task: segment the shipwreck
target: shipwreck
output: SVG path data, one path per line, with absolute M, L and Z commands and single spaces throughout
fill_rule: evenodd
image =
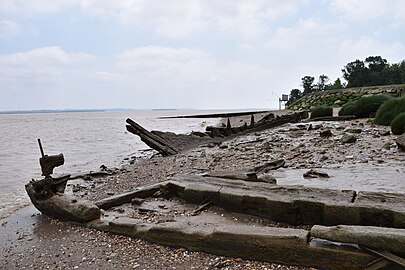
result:
M 52 169 L 63 164 L 63 155 L 47 156 L 42 151 L 40 162 L 44 178 L 32 181 L 26 185 L 26 190 L 34 206 L 45 215 L 72 222 L 95 229 L 134 237 L 165 245 L 254 260 L 327 269 L 405 269 L 405 195 L 401 193 L 357 192 L 353 190 L 340 190 L 279 185 L 263 176 L 263 172 L 276 169 L 283 165 L 283 160 L 270 161 L 266 166 L 249 171 L 214 171 L 199 175 L 179 175 L 162 182 L 142 187 L 97 201 L 91 202 L 68 195 L 64 191 L 70 176 L 52 178 Z M 130 119 L 126 129 L 138 135 L 149 145 L 164 155 L 173 155 L 193 144 L 176 144 L 176 135 L 148 131 Z M 286 121 L 298 121 L 301 116 L 290 116 L 288 120 L 271 117 L 238 130 L 229 127 L 218 130 L 211 129 L 212 135 L 193 135 L 193 140 L 204 137 L 204 142 L 212 142 L 217 136 L 222 138 L 237 133 L 273 126 Z

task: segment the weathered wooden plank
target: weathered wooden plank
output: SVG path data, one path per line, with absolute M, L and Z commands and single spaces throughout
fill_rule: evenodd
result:
M 353 226 L 341 225 L 329 227 L 316 225 L 311 228 L 311 236 L 314 237 L 338 242 L 358 244 L 373 249 L 378 249 L 401 253 L 405 253 L 405 229 L 388 228 L 384 227 L 362 226 Z
M 403 267 L 405 267 L 405 259 L 398 256 L 389 252 L 385 251 L 379 251 L 364 247 L 361 247 L 365 250 L 366 250 L 371 253 L 382 257 L 394 263 Z
M 100 208 L 105 210 L 115 206 L 122 205 L 122 204 L 131 202 L 132 199 L 137 198 L 146 198 L 151 196 L 159 190 L 160 186 L 160 184 L 157 184 L 153 185 L 137 189 L 124 193 L 106 198 L 95 202 L 95 205 Z
M 170 222 L 158 223 L 148 223 L 138 219 L 128 218 L 118 218 L 111 221 L 108 225 L 95 223 L 88 225 L 94 228 L 137 238 L 141 238 L 153 242 L 178 247 L 184 247 L 191 250 L 197 250 L 215 254 L 238 257 L 246 259 L 293 265 L 339 270 L 348 269 L 363 269 L 371 261 L 376 260 L 375 256 L 359 249 L 348 246 L 336 246 L 330 243 L 316 244 L 308 244 L 309 232 L 302 229 L 278 228 L 271 227 L 253 226 L 242 224 L 222 224 L 211 215 L 204 213 L 204 218 L 211 222 L 201 222 L 202 216 L 178 217 Z
M 178 192 L 178 196 L 190 202 L 198 204 L 209 196 L 212 196 L 211 201 L 214 205 L 234 211 L 243 212 L 268 218 L 281 222 L 292 224 L 351 225 L 367 225 L 374 216 L 379 218 L 372 221 L 372 226 L 381 226 L 399 228 L 405 228 L 404 223 L 394 221 L 405 215 L 404 194 L 384 193 L 375 194 L 373 198 L 385 198 L 384 202 L 372 199 L 368 196 L 367 204 L 364 200 L 357 203 L 357 199 L 363 196 L 356 196 L 356 192 L 352 190 L 337 190 L 298 186 L 291 186 L 271 185 L 264 183 L 222 178 L 186 175 L 173 177 L 170 181 L 170 188 Z

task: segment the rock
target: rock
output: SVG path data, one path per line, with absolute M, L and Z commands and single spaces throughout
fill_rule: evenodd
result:
M 395 141 L 399 149 L 403 150 L 404 152 L 405 150 L 405 134 L 403 134 L 397 138 L 396 141 Z
M 323 154 L 320 158 L 320 162 L 321 160 L 322 162 L 328 159 L 328 156 L 324 155 Z
M 193 135 L 199 137 L 208 137 L 208 134 L 207 134 L 203 132 L 194 131 L 190 133 L 192 134 L 190 135 Z
M 329 175 L 327 173 L 316 171 L 312 169 L 303 174 L 303 177 L 306 178 L 329 178 Z
M 392 147 L 392 143 L 390 142 L 386 142 L 383 146 L 382 148 L 388 150 L 390 150 Z
M 328 129 L 320 131 L 320 137 L 331 137 L 332 135 L 332 133 L 330 129 Z
M 134 198 L 131 200 L 131 204 L 134 205 L 140 205 L 146 200 L 144 199 L 138 198 Z
M 387 136 L 390 135 L 390 131 L 388 130 L 379 130 L 378 133 L 379 131 L 379 135 L 383 136 Z
M 266 163 L 264 165 L 258 166 L 252 169 L 251 171 L 257 173 L 266 173 L 271 170 L 275 170 L 284 166 L 285 164 L 285 160 L 283 159 L 277 159 Z
M 263 182 L 271 184 L 277 184 L 277 182 L 276 178 L 271 175 L 267 174 L 262 174 L 264 175 L 260 175 L 257 180 L 259 181 L 257 182 Z
M 359 134 L 362 132 L 362 129 L 347 129 L 346 132 L 350 133 Z
M 340 139 L 340 142 L 343 144 L 349 143 L 353 143 L 356 142 L 357 138 L 354 135 L 346 134 Z

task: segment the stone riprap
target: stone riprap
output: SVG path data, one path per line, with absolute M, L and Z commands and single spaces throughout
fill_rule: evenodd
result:
M 296 110 L 303 110 L 312 108 L 320 105 L 324 105 L 340 107 L 346 102 L 356 100 L 361 97 L 371 95 L 386 94 L 395 96 L 399 96 L 405 94 L 405 85 L 389 85 L 387 86 L 377 86 L 365 87 L 351 88 L 336 90 L 331 90 L 311 93 L 303 97 L 289 106 L 289 109 Z

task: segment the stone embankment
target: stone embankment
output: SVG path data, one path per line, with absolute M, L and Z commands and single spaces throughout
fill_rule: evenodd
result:
M 349 101 L 355 100 L 363 96 L 383 94 L 386 94 L 394 96 L 400 96 L 405 94 L 405 85 L 390 85 L 386 86 L 379 86 L 365 87 L 351 88 L 336 90 L 331 90 L 319 92 L 312 93 L 305 96 L 300 99 L 292 104 L 288 109 L 297 110 L 303 110 L 322 105 L 335 106 L 339 107 Z

